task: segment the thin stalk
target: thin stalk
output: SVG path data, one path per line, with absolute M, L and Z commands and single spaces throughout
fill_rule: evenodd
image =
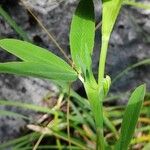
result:
M 68 95 L 67 100 L 67 132 L 69 141 L 69 145 L 70 149 L 71 150 L 71 146 L 70 137 L 71 139 L 70 130 L 70 122 L 69 118 L 70 114 L 70 93 L 71 87 L 71 83 L 69 83 Z
M 99 68 L 98 73 L 99 71 L 98 78 L 98 85 L 100 86 L 103 80 L 105 71 L 105 66 L 107 54 L 108 44 L 109 40 L 109 36 L 107 37 L 103 36 L 102 39 L 102 43 L 100 55 L 99 59 L 100 57 L 99 64 Z
M 85 86 L 86 91 L 91 107 L 91 108 L 95 121 L 96 130 L 97 138 L 96 150 L 104 150 L 104 145 L 105 141 L 104 143 L 103 127 L 103 106 L 102 102 L 103 98 L 103 95 L 100 95 L 98 88 L 96 89 L 91 88 L 90 86 L 85 84 L 84 86 Z
M 45 135 L 46 134 L 41 134 L 41 135 L 33 148 L 33 150 L 37 150 L 38 147 Z

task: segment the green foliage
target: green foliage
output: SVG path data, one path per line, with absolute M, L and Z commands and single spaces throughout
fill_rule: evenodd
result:
M 26 109 L 34 111 L 43 113 L 52 114 L 54 113 L 54 111 L 49 109 L 50 108 L 45 107 L 43 110 L 43 107 L 31 104 L 24 103 L 11 101 L 10 100 L 8 101 L 4 100 L 0 100 L 0 105 L 6 106 L 10 106 L 19 107 L 23 109 Z
M 121 131 L 120 136 L 118 144 L 117 142 L 116 150 L 127 150 L 133 135 L 139 116 L 143 101 L 145 95 L 145 91 L 146 89 L 145 85 L 140 85 L 142 86 L 137 87 L 133 93 L 132 94 L 130 98 L 124 114 L 122 123 L 121 127 Z
M 119 12 L 121 8 L 123 0 L 103 0 L 102 3 L 103 3 L 102 6 L 102 38 L 104 38 L 104 40 L 108 40 L 112 31 L 117 18 L 119 14 Z
M 51 53 L 44 49 L 29 43 L 17 40 L 11 39 L 3 39 L 5 40 L 0 40 L 0 47 L 15 55 L 24 61 L 26 62 L 16 62 L 4 63 L 0 63 L 0 72 L 5 73 L 9 73 L 21 75 L 26 75 L 36 77 L 46 78 L 48 79 L 59 80 L 72 81 L 77 79 L 77 75 L 75 71 L 64 61 L 60 58 Z
M 0 6 L 0 14 L 8 23 L 19 35 L 23 40 L 31 42 L 31 41 L 28 37 L 25 31 L 23 31 L 23 29 L 19 26 L 17 24 L 11 16 L 3 9 L 1 5 Z
M 148 3 L 146 4 L 145 2 L 144 4 L 139 2 L 135 2 L 134 0 L 124 0 L 123 3 L 123 4 L 132 6 L 138 8 L 145 9 L 149 9 L 150 11 L 150 4 Z
M 111 83 L 111 78 L 108 76 L 105 77 L 105 66 L 109 41 L 111 34 L 120 11 L 123 4 L 129 4 L 129 1 L 119 0 L 102 0 L 102 36 L 100 58 L 99 57 L 98 82 L 94 77 L 92 70 L 92 61 L 91 57 L 93 53 L 95 30 L 95 26 L 94 5 L 92 0 L 80 0 L 72 20 L 70 35 L 70 46 L 73 62 L 72 67 L 62 59 L 45 49 L 23 41 L 12 39 L 4 39 L 0 40 L 0 47 L 21 59 L 21 61 L 13 62 L 0 63 L 0 73 L 7 73 L 44 78 L 52 80 L 62 88 L 62 96 L 61 102 L 58 97 L 58 103 L 51 109 L 44 107 L 28 104 L 15 102 L 0 100 L 0 105 L 20 107 L 24 109 L 28 109 L 51 115 L 53 121 L 45 127 L 36 126 L 39 130 L 34 130 L 43 136 L 55 136 L 57 145 L 60 150 L 63 147 L 61 141 L 71 143 L 63 149 L 89 149 L 103 150 L 110 149 L 114 146 L 116 150 L 127 150 L 134 133 L 135 128 L 138 120 L 145 93 L 145 85 L 142 85 L 135 89 L 131 96 L 124 112 L 122 107 L 113 106 L 115 107 L 105 108 L 103 104 L 105 98 L 108 94 Z M 68 131 L 66 120 L 66 113 L 61 111 L 60 104 L 63 99 L 63 104 L 67 101 L 65 95 L 69 91 L 68 95 L 73 97 L 73 101 L 70 104 L 72 109 L 69 115 L 70 127 L 76 131 L 76 132 L 71 133 L 72 136 L 66 134 L 66 128 Z M 80 96 L 73 90 L 68 88 L 68 83 L 75 81 L 78 77 L 81 80 L 85 89 L 87 95 L 88 101 Z M 30 135 L 12 142 L 9 142 L 0 147 L 8 147 L 6 146 L 17 144 L 15 150 L 26 146 L 27 149 L 31 149 L 31 145 L 27 143 L 30 142 L 28 138 Z M 128 68 L 114 79 L 117 80 L 125 73 L 138 66 L 150 63 L 148 58 Z M 18 115 L 15 113 L 11 113 L 7 111 L 0 111 L 1 115 L 7 115 L 26 119 L 26 116 Z M 0 8 L 0 12 L 5 17 L 16 30 L 23 37 L 22 33 L 17 30 L 16 24 L 11 24 L 12 20 Z M 111 142 L 105 137 L 104 130 L 107 134 L 108 130 L 113 133 Z M 122 121 L 120 137 L 116 128 L 121 124 Z M 36 134 L 32 141 L 33 142 L 39 138 L 39 134 Z M 141 130 L 147 131 L 149 128 L 144 129 L 142 127 Z M 116 145 L 114 144 L 119 137 L 119 140 Z M 51 145 L 51 148 L 56 148 L 56 146 Z M 136 3 L 130 5 L 139 6 Z M 123 122 L 121 119 L 123 113 Z M 110 121 L 113 117 L 114 121 Z M 81 140 L 85 138 L 85 142 Z M 41 147 L 41 149 L 45 147 Z
M 142 60 L 130 66 L 129 66 L 122 71 L 117 75 L 116 76 L 113 80 L 112 83 L 117 82 L 115 81 L 119 81 L 120 78 L 125 75 L 129 73 L 128 72 L 132 70 L 137 67 L 145 65 L 150 65 L 150 59 L 145 59 L 143 60 Z
M 26 120 L 30 120 L 27 116 L 21 115 L 17 113 L 11 112 L 10 111 L 0 110 L 0 116 L 8 116 L 16 118 L 21 118 Z
M 111 33 L 115 24 L 117 18 L 119 14 L 120 8 L 121 10 L 122 2 L 124 0 L 103 0 L 102 3 L 102 37 L 101 48 L 100 57 L 98 75 L 98 80 L 99 86 L 102 82 L 104 77 L 105 65 L 107 53 L 108 46 Z
M 70 38 L 70 45 L 72 58 L 74 62 L 78 69 L 82 69 L 83 73 L 86 74 L 87 69 L 88 71 L 91 70 L 91 57 L 94 45 L 95 29 L 94 9 L 94 5 L 92 1 L 93 0 L 81 0 L 79 4 L 73 17 L 71 25 Z

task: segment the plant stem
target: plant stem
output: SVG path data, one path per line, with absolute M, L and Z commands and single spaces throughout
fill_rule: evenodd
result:
M 104 142 L 103 127 L 103 105 L 102 103 L 103 97 L 104 96 L 99 93 L 99 89 L 97 88 L 95 89 L 88 84 L 84 83 L 86 84 L 84 84 L 87 95 L 90 103 L 92 112 L 95 120 L 96 129 L 97 139 L 97 143 L 96 150 L 104 150 Z
M 105 70 L 105 66 L 107 53 L 109 38 L 109 36 L 105 37 L 107 36 L 103 36 L 102 39 L 102 43 L 100 55 L 99 65 L 98 76 L 98 85 L 100 86 L 102 81 L 103 81 Z

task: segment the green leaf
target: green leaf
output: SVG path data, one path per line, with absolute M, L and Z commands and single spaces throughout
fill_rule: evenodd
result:
M 69 81 L 76 80 L 77 78 L 77 73 L 63 60 L 52 53 L 40 47 L 34 45 L 27 42 L 22 41 L 13 39 L 2 39 L 4 40 L 0 40 L 0 47 L 1 47 L 10 53 L 11 53 L 23 60 L 27 62 L 20 62 L 4 63 L 0 63 L 0 72 L 7 73 L 11 73 L 21 75 L 27 75 L 37 77 L 48 78 L 46 79 L 61 80 Z
M 14 139 L 11 140 L 6 142 L 7 143 L 4 143 L 0 144 L 0 149 L 3 150 L 9 148 L 7 147 L 11 147 L 24 142 L 27 141 L 28 143 L 32 143 L 31 142 L 38 139 L 40 135 L 39 133 L 33 132 L 34 133 L 30 133 L 24 136 Z
M 150 5 L 147 1 L 147 4 L 145 3 L 136 2 L 131 0 L 124 0 L 123 4 L 128 5 L 139 8 L 144 9 L 149 9 L 150 11 Z
M 95 120 L 96 130 L 97 137 L 97 141 L 96 146 L 97 144 L 97 150 L 104 150 L 105 142 L 103 132 L 104 128 L 103 127 L 104 120 L 103 115 L 103 106 L 104 92 L 103 87 L 99 89 L 99 87 L 95 88 L 94 88 L 90 85 L 92 84 L 84 83 L 84 87 L 87 94 L 88 99 L 90 103 L 91 109 Z
M 71 81 L 76 80 L 77 76 L 76 72 L 74 70 L 70 70 L 65 68 L 62 68 L 62 66 L 58 66 L 54 64 L 53 65 L 49 65 L 35 62 L 12 62 L 8 63 L 0 63 L 0 73 L 6 73 L 19 75 L 30 76 L 34 77 L 45 78 L 54 80 L 58 80 Z
M 101 51 L 100 56 L 99 67 L 98 84 L 100 85 L 104 77 L 105 70 L 105 66 L 107 54 L 107 52 L 110 36 L 114 26 L 117 18 L 119 14 L 122 4 L 123 0 L 102 0 L 102 38 Z
M 102 36 L 110 36 L 111 33 L 113 29 L 115 23 L 120 11 L 122 4 L 123 0 L 103 0 L 102 9 L 103 9 L 102 12 Z
M 24 41 L 13 39 L 4 39 L 0 40 L 0 46 L 8 52 L 16 56 L 24 61 L 34 62 L 43 63 L 50 65 L 62 66 L 60 67 L 69 70 L 73 70 L 64 60 L 55 55 L 49 51 L 45 49 L 32 44 Z
M 140 116 L 140 112 L 142 105 L 142 103 L 144 99 L 145 93 L 146 88 L 145 85 L 142 85 L 135 89 L 135 90 L 132 94 L 130 98 L 124 114 L 122 123 L 120 137 L 118 142 L 116 146 L 116 150 L 127 150 L 131 140 L 134 133 L 135 128 L 138 120 L 139 114 Z
M 32 120 L 28 117 L 14 112 L 4 110 L 0 110 L 0 116 L 8 116 L 13 117 L 18 119 L 19 118 L 20 118 L 28 120 Z
M 52 114 L 55 112 L 50 109 L 46 107 L 43 107 L 36 105 L 26 103 L 16 102 L 12 101 L 0 100 L 0 105 L 6 106 L 10 106 L 19 107 L 24 109 L 28 109 L 34 111 L 43 113 Z
M 90 68 L 91 66 L 91 57 L 94 45 L 95 30 L 94 11 L 94 5 L 92 0 L 81 0 L 77 8 L 72 20 L 71 26 L 70 37 L 71 55 L 74 62 L 77 67 L 77 69 L 81 69 L 84 70 L 84 74 L 86 72 L 85 70 Z

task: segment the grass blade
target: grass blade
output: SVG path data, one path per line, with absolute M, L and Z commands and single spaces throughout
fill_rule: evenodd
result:
M 34 111 L 44 113 L 52 114 L 55 112 L 50 109 L 46 107 L 43 107 L 31 104 L 24 103 L 11 101 L 1 100 L 0 101 L 0 105 L 9 106 L 20 107 L 24 109 L 28 109 Z
M 122 76 L 126 74 L 131 70 L 137 67 L 144 65 L 150 65 L 150 59 L 144 59 L 146 60 L 139 61 L 139 62 L 132 65 L 128 67 L 121 72 L 113 79 L 112 83 L 113 83 L 119 80 Z
M 80 150 L 81 149 L 87 149 L 86 145 L 81 141 L 72 137 L 70 138 L 68 138 L 68 135 L 62 132 L 57 131 L 53 131 L 53 133 L 52 134 L 57 137 L 65 141 L 68 141 L 74 145 L 78 146 Z
M 142 85 L 135 89 L 135 90 L 132 94 L 130 98 L 124 114 L 122 123 L 120 137 L 118 142 L 116 146 L 116 150 L 127 150 L 131 140 L 134 133 L 135 128 L 137 123 L 141 108 L 143 100 L 145 95 L 145 91 L 146 89 L 145 85 Z
M 30 118 L 26 116 L 13 112 L 4 110 L 0 110 L 0 116 L 8 116 L 16 118 L 20 118 L 28 120 L 30 120 Z
M 144 3 L 137 2 L 130 0 L 124 0 L 123 4 L 128 5 L 139 8 L 144 9 L 149 9 L 150 11 L 150 4 L 146 3 L 148 4 Z
M 1 5 L 0 8 L 0 14 L 8 23 L 20 36 L 23 40 L 31 42 L 31 41 L 28 37 L 26 33 L 27 32 L 24 32 L 22 28 L 17 25 L 17 24 L 11 17 L 2 7 Z
M 31 140 L 37 139 L 40 135 L 39 133 L 33 132 L 35 133 L 31 133 L 26 135 L 13 140 L 11 140 L 5 143 L 3 143 L 0 145 L 0 149 L 3 150 L 4 150 L 4 148 L 10 147 L 14 145 L 16 145 L 25 141 L 29 141 L 30 144 Z

